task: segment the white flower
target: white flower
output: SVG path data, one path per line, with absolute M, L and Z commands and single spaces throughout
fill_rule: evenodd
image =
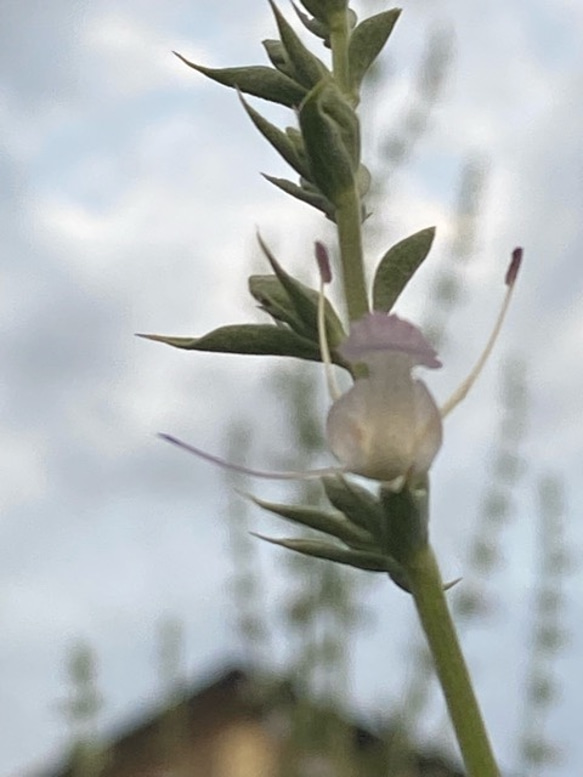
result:
M 413 376 L 413 369 L 420 365 L 431 368 L 442 367 L 434 350 L 415 326 L 393 315 L 370 313 L 352 325 L 349 336 L 339 348 L 341 356 L 353 365 L 363 363 L 368 369 L 368 377 L 357 378 L 353 387 L 334 402 L 329 412 L 327 422 L 327 437 L 330 448 L 346 471 L 384 482 L 406 479 L 410 475 L 425 474 L 429 469 L 442 443 L 442 421 L 440 411 L 425 384 Z

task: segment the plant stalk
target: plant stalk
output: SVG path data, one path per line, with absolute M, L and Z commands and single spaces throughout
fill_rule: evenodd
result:
M 336 210 L 336 219 L 343 279 L 344 293 L 348 314 L 350 321 L 356 321 L 366 314 L 369 309 L 364 269 L 361 227 L 361 202 L 355 186 L 342 194 Z
M 344 296 L 350 321 L 356 321 L 368 312 L 369 308 L 364 271 L 361 224 L 362 220 L 362 206 L 355 179 L 353 186 L 343 193 L 336 205 L 335 219 L 337 224 L 341 263 L 342 268 Z M 335 14 L 330 20 L 330 43 L 332 54 L 332 66 L 334 81 L 345 97 L 351 101 L 348 49 L 350 30 L 348 19 L 348 11 L 344 10 Z
M 350 35 L 350 29 L 348 21 L 348 11 L 344 10 L 337 13 L 329 20 L 330 28 L 330 46 L 332 54 L 332 67 L 334 79 L 338 87 L 346 98 L 350 98 L 351 94 L 349 71 L 348 46 Z
M 445 597 L 443 582 L 432 549 L 427 544 L 407 564 L 408 577 L 418 614 L 432 654 L 437 675 L 444 694 L 447 706 L 467 772 L 469 777 L 501 777 L 496 763 L 455 628 Z

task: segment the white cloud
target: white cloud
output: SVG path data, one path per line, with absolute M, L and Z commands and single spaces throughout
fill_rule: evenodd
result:
M 187 88 L 182 77 L 183 67 L 172 54 L 173 50 L 189 52 L 189 56 L 200 62 L 207 61 L 209 53 L 203 47 L 193 49 L 191 41 L 176 39 L 170 30 L 161 30 L 149 24 L 137 21 L 136 16 L 116 8 L 89 17 L 81 35 L 81 44 L 88 46 L 94 57 L 95 64 L 99 63 L 95 73 L 94 84 L 101 88 L 109 88 L 116 98 L 133 97 L 171 86 Z
M 49 494 L 47 467 L 47 458 L 50 453 L 47 439 L 41 433 L 30 430 L 21 429 L 10 431 L 3 429 L 3 444 L 0 453 L 0 467 L 3 473 L 4 485 L 0 498 L 0 503 L 3 510 L 8 511 L 13 508 L 20 509 L 32 502 L 38 502 Z

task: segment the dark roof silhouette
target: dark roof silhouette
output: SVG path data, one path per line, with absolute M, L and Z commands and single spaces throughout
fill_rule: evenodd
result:
M 172 773 L 162 752 L 163 735 L 165 722 L 173 720 L 173 725 L 181 725 L 179 737 L 173 742 L 182 748 L 187 740 L 194 750 L 204 751 L 213 732 L 223 730 L 241 721 L 257 723 L 272 732 L 273 738 L 281 737 L 273 723 L 278 714 L 294 708 L 298 703 L 298 695 L 290 681 L 267 676 L 250 669 L 231 667 L 213 675 L 204 683 L 178 694 L 171 703 L 161 704 L 118 727 L 111 732 L 105 745 L 108 757 L 100 774 L 104 777 L 135 774 L 152 776 Z M 463 773 L 457 770 L 441 756 L 416 752 L 411 754 L 409 777 L 464 777 Z M 359 754 L 373 753 L 387 747 L 383 735 L 353 721 L 344 721 L 352 749 Z M 27 777 L 76 777 L 79 773 L 71 757 L 57 767 L 36 772 Z M 333 714 L 340 721 L 338 712 L 313 704 L 315 718 Z M 202 777 L 209 775 L 220 777 L 212 769 L 206 770 L 200 764 L 192 773 Z

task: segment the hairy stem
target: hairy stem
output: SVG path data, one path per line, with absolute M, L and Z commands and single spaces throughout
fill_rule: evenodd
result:
M 438 678 L 442 688 L 460 749 L 469 777 L 500 777 L 489 740 L 445 596 L 443 584 L 436 560 L 430 547 L 426 546 L 408 562 L 407 569 L 416 608 L 432 654 Z
M 336 218 L 343 278 L 344 293 L 349 317 L 351 321 L 357 320 L 367 313 L 369 308 L 364 270 L 361 225 L 361 203 L 355 185 L 350 189 L 344 192 L 336 209 Z
M 362 317 L 369 309 L 364 272 L 361 226 L 362 218 L 362 206 L 355 179 L 353 186 L 343 193 L 337 205 L 335 215 L 337 226 L 343 278 L 344 293 L 349 319 L 355 321 Z M 348 18 L 348 11 L 344 10 L 335 14 L 330 21 L 330 42 L 332 53 L 333 76 L 337 86 L 346 98 L 352 102 L 349 71 L 348 48 L 350 33 Z
M 333 74 L 336 84 L 346 97 L 350 97 L 350 84 L 349 71 L 348 48 L 350 33 L 350 29 L 348 21 L 348 11 L 344 10 L 335 14 L 330 20 L 330 45 L 332 53 L 332 60 Z

